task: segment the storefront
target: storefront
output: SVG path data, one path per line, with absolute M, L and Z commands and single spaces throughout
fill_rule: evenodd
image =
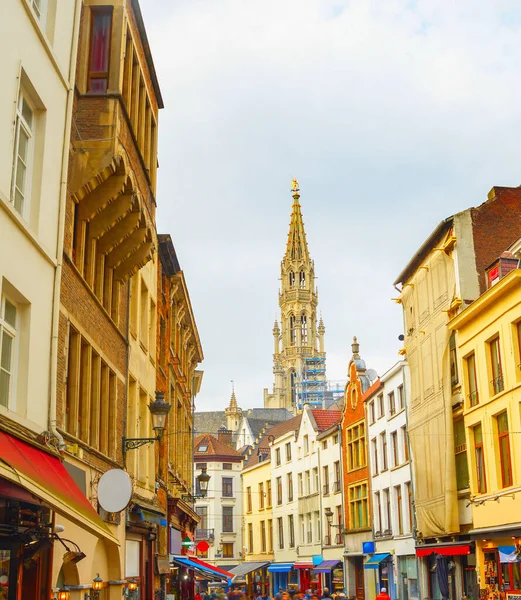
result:
M 298 573 L 298 579 L 296 583 L 295 591 L 299 591 L 304 594 L 308 589 L 314 594 L 321 595 L 322 590 L 321 579 L 318 573 L 315 572 L 313 562 L 300 562 L 294 564 L 294 568 Z
M 170 556 L 171 577 L 168 593 L 172 600 L 191 600 L 195 597 L 196 588 L 206 589 L 200 584 L 203 582 L 218 582 L 225 589 L 230 586 L 233 578 L 233 573 L 224 570 L 193 557 L 177 556 Z
M 327 560 L 323 561 L 314 568 L 315 573 L 322 576 L 322 588 L 327 587 L 331 593 L 339 593 L 343 591 L 344 587 L 344 579 L 342 562 L 339 560 Z
M 58 457 L 6 433 L 0 431 L 0 551 L 0 599 L 5 600 L 17 600 L 21 598 L 50 598 L 57 579 L 53 573 L 59 571 L 62 578 L 64 570 L 71 571 L 70 567 L 86 557 L 82 549 L 84 539 L 91 544 L 101 538 L 115 545 L 118 543 L 108 527 L 101 519 Z M 55 527 L 57 514 L 61 516 L 60 522 L 72 524 L 67 539 L 61 538 Z M 63 567 L 54 571 L 54 562 Z M 60 548 L 64 558 L 60 559 Z
M 238 586 L 246 590 L 247 597 L 255 597 L 259 594 L 264 595 L 269 595 L 269 576 L 267 570 L 270 562 L 250 562 L 246 561 L 229 570 L 234 576 L 233 583 L 234 587 Z
M 277 594 L 279 590 L 288 590 L 289 584 L 296 585 L 294 579 L 290 575 L 293 568 L 293 563 L 272 563 L 267 570 L 271 575 L 271 595 Z M 296 580 L 296 573 L 294 570 L 293 575 Z

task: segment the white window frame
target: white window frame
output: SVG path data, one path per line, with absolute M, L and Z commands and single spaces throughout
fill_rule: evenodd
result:
M 45 28 L 46 23 L 47 9 L 47 0 L 27 0 L 28 3 L 35 17 L 39 22 L 42 29 Z
M 13 207 L 26 221 L 30 211 L 34 158 L 34 143 L 36 119 L 37 117 L 35 108 L 24 88 L 20 87 L 16 109 L 15 132 L 15 137 L 14 141 L 11 189 L 11 200 Z M 28 138 L 27 156 L 25 165 L 26 171 L 24 185 L 22 210 L 18 210 L 15 205 L 15 197 L 18 162 L 18 155 L 20 134 L 22 128 Z M 23 106 L 24 100 L 32 112 L 32 124 L 30 127 L 23 115 Z
M 4 333 L 11 337 L 13 341 L 11 349 L 11 361 L 9 374 L 10 376 L 9 388 L 6 408 L 13 410 L 15 409 L 17 369 L 18 365 L 18 349 L 19 335 L 18 337 L 20 318 L 20 305 L 6 295 L 2 293 L 0 308 L 0 355 L 1 357 Z M 15 327 L 5 321 L 5 308 L 6 300 L 16 308 Z M 0 370 L 4 370 L 0 363 Z

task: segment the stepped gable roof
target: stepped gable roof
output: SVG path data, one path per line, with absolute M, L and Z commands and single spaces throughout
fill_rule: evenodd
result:
M 216 434 L 222 426 L 227 427 L 227 419 L 224 411 L 210 411 L 198 412 L 196 411 L 194 415 L 194 426 L 196 435 L 211 434 Z
M 342 412 L 338 410 L 328 410 L 312 409 L 312 413 L 316 423 L 319 431 L 322 432 L 328 429 L 341 421 Z
M 204 458 L 215 456 L 222 456 L 224 457 L 241 459 L 243 458 L 242 454 L 229 446 L 220 441 L 214 436 L 208 434 L 204 434 L 196 437 L 194 441 L 194 460 Z M 201 451 L 200 447 L 206 447 L 206 450 Z

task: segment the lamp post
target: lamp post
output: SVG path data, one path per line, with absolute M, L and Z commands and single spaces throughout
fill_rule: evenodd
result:
M 163 434 L 166 426 L 166 418 L 172 406 L 164 400 L 164 393 L 162 392 L 156 391 L 156 400 L 148 405 L 148 407 L 152 416 L 152 427 L 156 435 L 155 437 L 145 438 L 129 438 L 123 437 L 123 453 L 125 453 L 129 450 L 136 449 L 144 445 L 161 440 Z

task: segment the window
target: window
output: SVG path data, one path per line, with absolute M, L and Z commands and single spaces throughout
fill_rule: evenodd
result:
M 233 497 L 233 478 L 223 477 L 222 480 L 222 497 Z
M 323 495 L 328 495 L 330 491 L 329 486 L 329 468 L 327 465 L 323 467 Z
M 22 88 L 19 94 L 16 113 L 15 134 L 15 139 L 13 163 L 11 193 L 11 197 L 15 210 L 23 216 L 27 216 L 30 194 L 30 185 L 32 174 L 32 165 L 34 153 L 34 141 L 35 119 L 34 111 Z
M 276 485 L 277 501 L 277 505 L 282 505 L 282 478 L 277 476 L 276 481 Z
M 467 489 L 469 486 L 469 478 L 467 458 L 467 448 L 466 443 L 464 422 L 462 418 L 454 421 L 454 441 L 456 465 L 457 490 Z
M 322 450 L 327 450 L 327 440 L 324 440 L 322 443 Z
M 403 452 L 404 462 L 408 462 L 409 460 L 409 442 L 408 437 L 407 430 L 406 426 L 402 426 L 401 429 L 401 434 L 403 446 Z
M 388 398 L 389 412 L 390 416 L 394 415 L 396 412 L 395 398 L 394 391 L 393 391 L 388 394 Z
M 385 432 L 380 434 L 381 445 L 382 451 L 382 471 L 386 471 L 388 467 L 387 456 L 387 441 L 386 434 Z
M 290 462 L 292 458 L 291 449 L 291 443 L 286 443 L 285 446 L 286 462 Z
M 301 544 L 304 544 L 306 540 L 305 539 L 305 532 L 304 515 L 301 514 L 299 518 L 300 518 L 300 538 Z
M 306 491 L 305 489 L 306 495 L 309 495 L 311 492 L 311 479 L 310 472 L 309 470 L 305 472 L 306 480 Z
M 222 531 L 225 532 L 234 532 L 233 515 L 233 507 L 223 506 L 222 509 L 222 518 L 223 516 Z
M 293 500 L 293 484 L 292 473 L 288 473 L 287 476 L 287 488 L 288 502 L 292 502 Z
M 490 360 L 492 377 L 491 384 L 491 394 L 494 395 L 500 393 L 504 388 L 503 378 L 501 364 L 499 337 L 497 337 L 489 343 Z
M 266 552 L 266 534 L 265 521 L 261 521 L 260 523 L 261 539 L 261 552 Z
M 365 447 L 365 427 L 364 423 L 360 423 L 349 428 L 347 431 L 348 461 L 348 470 L 351 471 L 366 466 Z
M 374 525 L 376 534 L 382 534 L 383 529 L 382 525 L 381 504 L 380 492 L 374 492 L 374 503 L 376 510 L 376 514 L 377 520 Z
M 44 15 L 42 15 L 42 13 L 45 7 L 45 0 L 28 0 L 28 2 L 36 16 L 38 20 L 43 20 Z
M 412 495 L 411 482 L 406 482 L 405 484 L 407 496 L 408 506 L 408 513 L 407 518 L 408 516 L 407 530 L 409 533 L 412 532 L 413 516 Z
M 282 517 L 277 518 L 278 529 L 278 533 L 279 549 L 283 549 L 284 547 L 284 538 L 283 521 Z
M 289 320 L 290 345 L 295 347 L 296 341 L 296 324 L 294 315 L 290 315 Z
M 295 281 L 295 276 L 293 271 L 290 271 L 288 277 L 290 287 L 294 287 Z
M 304 447 L 304 454 L 308 454 L 309 452 L 309 440 L 308 435 L 304 435 L 303 441 Z
M 373 470 L 373 475 L 377 475 L 379 473 L 378 462 L 378 447 L 377 440 L 378 439 L 374 438 L 371 441 L 371 449 L 374 469 Z
M 276 466 L 280 466 L 281 464 L 281 457 L 280 448 L 276 448 L 275 451 L 275 456 Z
M 313 470 L 313 492 L 318 494 L 319 490 L 319 474 L 318 469 L 316 466 Z
M 312 525 L 311 513 L 306 514 L 307 534 L 307 543 L 312 543 L 313 540 Z
M 246 494 L 247 506 L 246 508 L 247 512 L 252 512 L 252 500 L 251 487 L 247 487 L 246 490 Z
M 199 531 L 208 529 L 208 507 L 206 506 L 200 506 L 196 507 L 196 514 L 200 517 L 200 521 L 197 527 Z
M 375 422 L 376 418 L 375 417 L 375 404 L 374 400 L 369 403 L 369 418 L 370 424 L 376 423 Z
M 317 542 L 319 541 L 321 536 L 320 525 L 320 512 L 316 511 L 314 513 L 315 533 L 315 541 Z
M 273 524 L 272 519 L 268 520 L 268 552 L 272 552 L 273 550 Z
M 455 333 L 453 332 L 451 336 L 449 342 L 450 358 L 451 386 L 456 386 L 459 382 L 457 363 L 457 351 L 456 346 Z
M 7 407 L 13 404 L 14 396 L 14 384 L 16 364 L 16 347 L 18 323 L 18 310 L 17 305 L 2 295 L 0 309 L 0 405 Z
M 200 444 L 197 450 L 199 452 L 207 452 L 208 448 L 207 444 L 202 444 L 201 446 Z
M 248 547 L 247 551 L 248 553 L 252 553 L 254 552 L 253 539 L 253 525 L 252 523 L 248 523 Z
M 233 558 L 234 556 L 234 544 L 233 542 L 225 543 L 222 544 L 222 548 L 223 558 Z
M 367 484 L 353 485 L 349 489 L 349 506 L 351 523 L 350 524 L 350 528 L 355 529 L 368 526 L 367 503 Z
M 341 483 L 340 461 L 335 461 L 334 464 L 334 475 L 333 492 L 336 493 L 341 491 L 341 486 L 340 481 Z
M 481 423 L 473 428 L 475 455 L 476 475 L 477 493 L 486 493 L 486 477 L 484 456 L 484 452 L 482 430 Z
M 95 7 L 91 9 L 91 34 L 89 64 L 88 83 L 88 91 L 92 93 L 99 93 L 103 94 L 107 92 L 108 86 L 110 55 L 111 39 L 112 17 L 112 7 Z
M 300 288 L 305 288 L 306 286 L 305 282 L 306 280 L 304 271 L 300 271 L 299 276 L 299 282 Z
M 298 475 L 298 491 L 299 497 L 302 497 L 304 495 L 303 486 L 303 475 L 304 474 L 300 473 Z
M 232 470 L 232 463 L 222 463 L 222 469 L 225 470 Z
M 399 454 L 398 440 L 398 436 L 396 431 L 395 431 L 391 433 L 392 457 L 393 455 L 393 467 L 397 467 L 400 463 Z
M 266 496 L 267 502 L 267 506 L 269 509 L 272 505 L 272 487 L 271 480 L 269 480 L 266 483 L 267 489 Z
M 397 516 L 398 534 L 403 536 L 403 513 L 402 500 L 402 496 L 401 485 L 395 487 L 395 493 L 396 505 L 397 509 L 396 512 Z
M 382 418 L 384 415 L 384 399 L 383 394 L 381 394 L 377 397 L 378 407 L 378 418 Z
M 384 534 L 392 534 L 391 510 L 390 490 L 388 488 L 384 490 L 384 499 L 386 515 L 386 520 Z
M 301 316 L 301 345 L 307 345 L 308 341 L 307 328 L 307 316 L 303 313 Z
M 468 392 L 467 397 L 469 402 L 470 408 L 478 404 L 479 400 L 477 385 L 476 364 L 475 358 L 475 354 L 471 353 L 465 360 L 467 380 Z
M 399 410 L 401 410 L 405 408 L 405 404 L 404 389 L 403 385 L 399 385 L 397 389 L 398 395 L 398 406 Z
M 501 483 L 503 488 L 511 486 L 513 482 L 512 479 L 512 473 L 511 458 L 509 438 L 508 420 L 507 413 L 503 412 L 496 418 L 499 442 L 499 454 L 501 470 Z
M 264 484 L 265 483 L 261 482 L 258 484 L 259 500 L 259 507 L 260 509 L 264 509 L 265 505 L 265 501 Z
M 289 538 L 289 547 L 294 549 L 295 545 L 295 541 L 294 520 L 294 516 L 289 514 L 288 518 Z

